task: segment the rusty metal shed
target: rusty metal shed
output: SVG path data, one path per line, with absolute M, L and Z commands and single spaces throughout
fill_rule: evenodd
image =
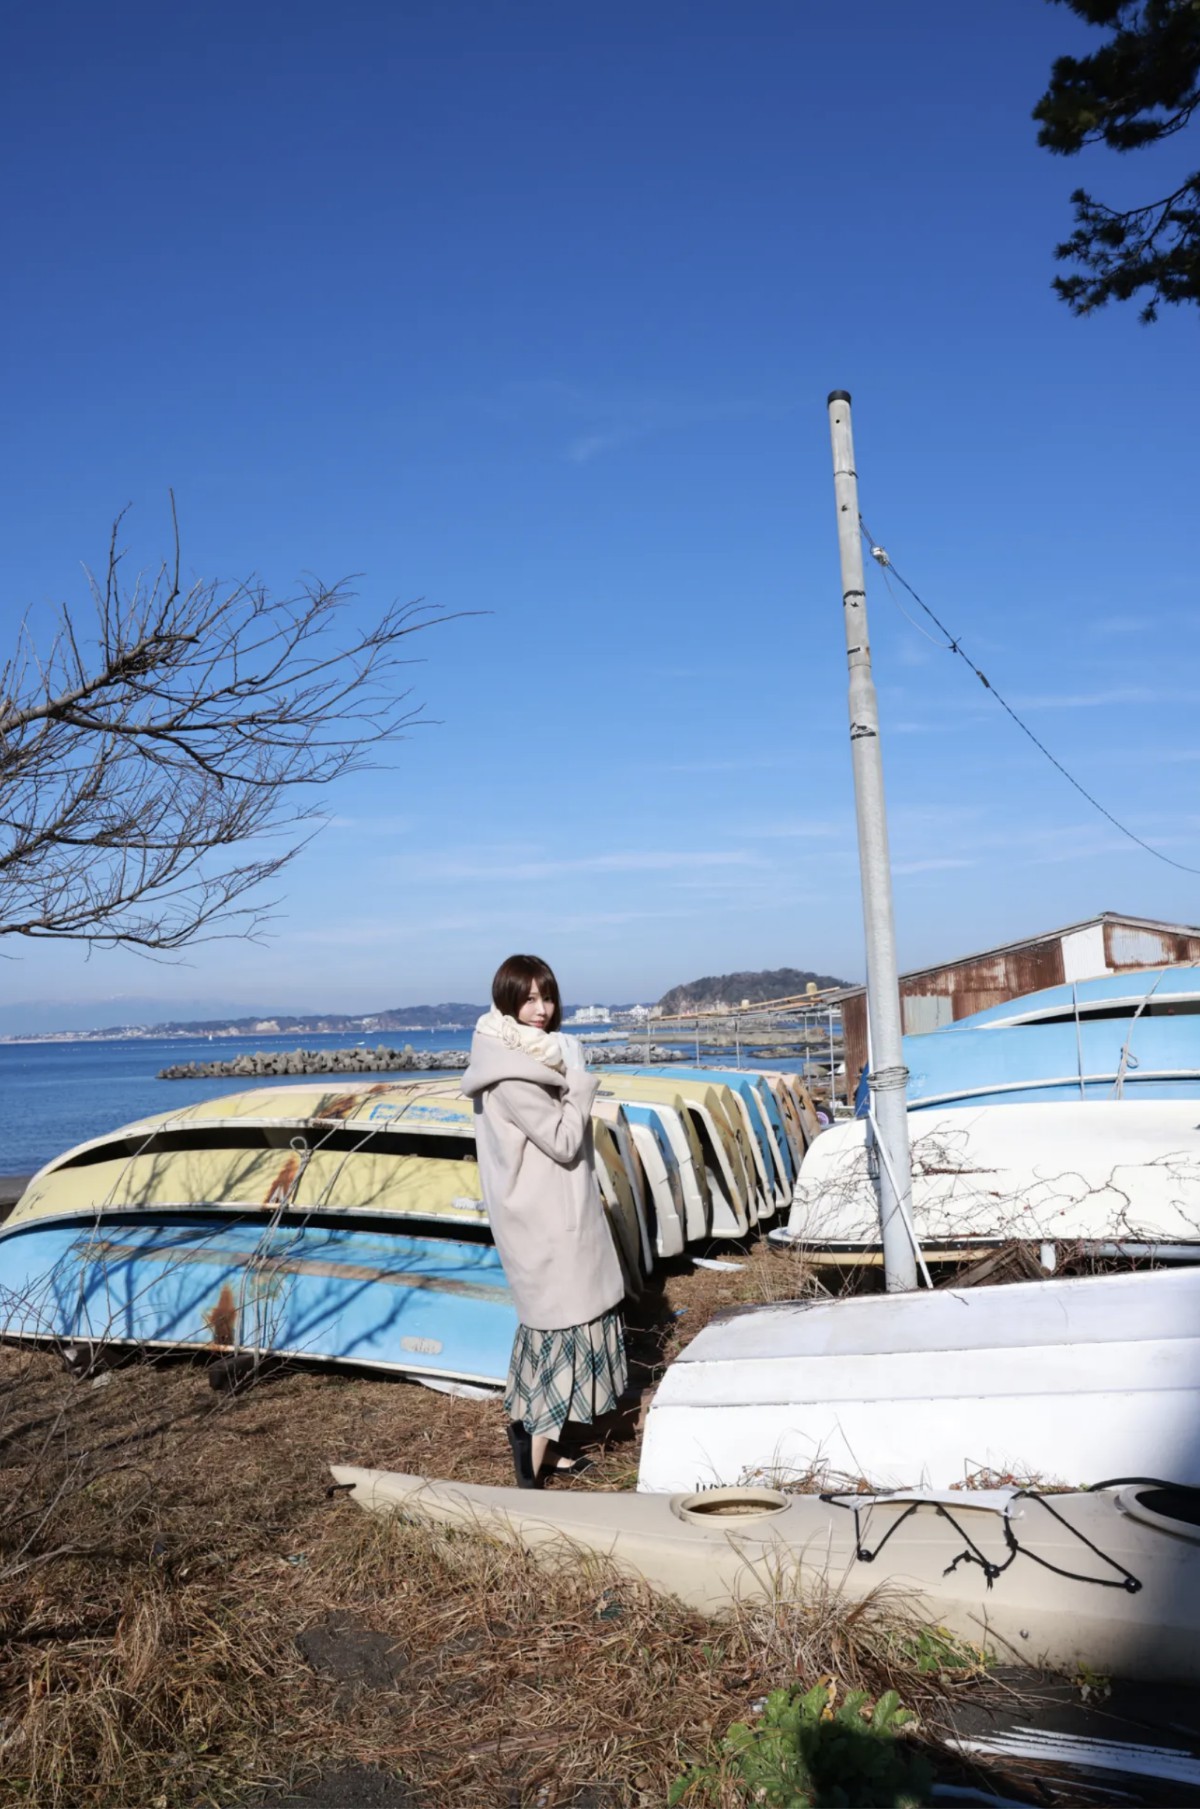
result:
M 1142 968 L 1200 963 L 1200 928 L 1104 912 L 1091 919 L 899 977 L 904 1031 L 910 1034 L 934 1030 L 973 1013 L 1047 987 Z M 851 1092 L 867 1056 L 867 1019 L 865 987 L 842 995 L 847 1087 Z

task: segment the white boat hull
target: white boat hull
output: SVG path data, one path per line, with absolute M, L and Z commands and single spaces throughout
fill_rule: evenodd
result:
M 1104 1245 L 1195 1244 L 1200 1257 L 1200 1105 L 1195 1100 L 1126 1100 L 926 1109 L 908 1114 L 913 1156 L 913 1216 L 918 1241 L 931 1249 L 1015 1240 L 1094 1243 Z M 867 1145 L 865 1119 L 832 1126 L 814 1141 L 802 1165 L 787 1229 L 791 1239 L 825 1250 L 876 1250 L 879 1245 L 879 1208 L 874 1173 L 876 1158 Z
M 794 1599 L 831 1590 L 854 1602 L 883 1589 L 894 1613 L 941 1626 L 1003 1657 L 1118 1676 L 1200 1681 L 1200 1525 L 1146 1509 L 1139 1489 L 1051 1497 L 1050 1503 L 1008 1491 L 831 1502 L 812 1496 L 785 1496 L 762 1490 L 729 1502 L 713 1495 L 653 1496 L 595 1492 L 532 1495 L 514 1489 L 429 1481 L 419 1477 L 336 1465 L 332 1475 L 365 1509 L 406 1514 L 519 1542 L 553 1562 L 578 1553 L 598 1556 L 623 1573 L 708 1614 L 736 1603 Z
M 734 1310 L 709 1323 L 666 1370 L 646 1417 L 638 1487 L 646 1491 L 675 1491 L 752 1482 L 864 1480 L 873 1487 L 950 1487 L 979 1472 L 1081 1488 L 1118 1476 L 1153 1475 L 1200 1487 L 1200 1269 L 1190 1267 L 996 1287 L 786 1303 Z

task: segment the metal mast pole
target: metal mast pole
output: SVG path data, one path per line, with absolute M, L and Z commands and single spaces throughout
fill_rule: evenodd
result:
M 835 390 L 828 398 L 849 678 L 849 712 L 866 948 L 867 995 L 872 1061 L 869 1079 L 873 1116 L 880 1149 L 880 1215 L 887 1291 L 911 1290 L 917 1287 L 917 1270 L 911 1234 L 911 1159 L 906 1108 L 906 1087 L 883 776 L 876 692 L 871 671 L 861 537 L 849 393 Z

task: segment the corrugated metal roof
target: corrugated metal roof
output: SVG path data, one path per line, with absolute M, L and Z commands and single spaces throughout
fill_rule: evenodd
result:
M 902 982 L 969 963 L 1017 952 L 1034 944 L 1056 939 L 1095 926 L 1116 925 L 1138 931 L 1195 937 L 1200 937 L 1200 927 L 1138 917 L 1106 911 L 1088 919 L 1057 928 L 1053 928 L 999 945 L 904 972 L 899 977 Z M 865 986 L 856 986 L 835 995 L 835 999 L 845 999 L 865 992 Z

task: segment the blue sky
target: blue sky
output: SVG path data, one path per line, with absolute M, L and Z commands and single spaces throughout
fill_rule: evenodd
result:
M 872 0 L 840 10 L 778 0 L 488 4 L 476 0 L 161 6 L 46 1 L 8 21 L 4 636 L 58 600 L 83 600 L 81 562 L 101 561 L 112 515 L 129 502 L 131 557 L 152 563 L 167 545 L 167 487 L 178 495 L 188 572 L 292 587 L 300 573 L 355 574 L 364 618 L 398 596 L 488 613 L 428 633 L 413 678 L 435 722 L 395 749 L 392 769 L 347 780 L 325 799 L 331 825 L 290 871 L 273 939 L 197 947 L 183 969 L 50 944 L 18 946 L 0 976 L 8 1002 L 211 1001 L 215 1010 L 304 1009 L 483 996 L 496 961 L 515 946 L 544 953 L 572 998 L 649 997 L 698 973 L 790 964 L 857 976 L 863 971 L 826 393 L 852 390 L 863 514 L 892 557 L 1036 730 L 1116 815 L 1172 858 L 1200 868 L 1195 422 L 1200 378 L 1195 311 L 1143 328 L 1129 309 L 1077 322 L 1051 294 L 1052 252 L 1080 181 L 1113 199 L 1148 193 L 1168 162 L 1041 153 L 1029 115 L 1055 56 L 1092 38 L 1067 10 L 1038 0 Z M 870 573 L 869 604 L 883 724 L 901 963 L 914 966 L 1109 909 L 1197 922 L 1197 881 L 1125 843 L 1034 753 L 963 667 L 911 626 Z

